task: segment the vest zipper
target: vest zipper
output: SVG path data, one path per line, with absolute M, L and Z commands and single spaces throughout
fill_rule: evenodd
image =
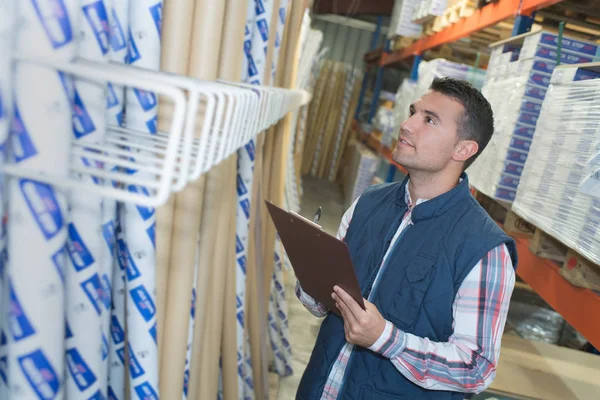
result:
M 355 353 L 354 348 L 348 360 L 344 374 L 343 378 L 338 395 L 337 399 L 343 399 L 342 395 L 345 389 L 347 378 L 349 374 L 351 363 L 354 357 Z M 395 242 L 390 252 L 390 254 L 380 269 L 382 274 L 384 273 L 387 266 L 391 258 L 392 254 L 396 249 L 398 245 L 408 229 L 414 225 L 409 224 L 401 233 Z M 376 290 L 371 290 L 369 287 L 369 297 L 372 291 L 373 295 Z M 330 374 L 333 364 L 327 376 L 328 378 Z M 344 346 L 337 352 L 338 354 Z M 385 255 L 385 251 L 382 258 L 382 260 Z

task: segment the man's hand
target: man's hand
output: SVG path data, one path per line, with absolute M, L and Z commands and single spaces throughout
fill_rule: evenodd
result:
M 346 292 L 336 285 L 332 294 L 332 298 L 336 303 L 336 305 L 341 312 L 344 320 L 345 338 L 348 343 L 367 348 L 374 344 L 384 331 L 386 322 L 375 305 L 364 299 L 366 310 L 363 310 L 359 304 Z

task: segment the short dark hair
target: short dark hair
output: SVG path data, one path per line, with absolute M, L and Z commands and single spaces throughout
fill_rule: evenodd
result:
M 429 89 L 452 98 L 463 105 L 464 111 L 458 122 L 458 135 L 461 140 L 472 140 L 478 143 L 478 152 L 466 161 L 464 169 L 471 165 L 488 144 L 494 131 L 494 120 L 492 108 L 487 100 L 482 93 L 467 81 L 448 77 L 435 78 Z

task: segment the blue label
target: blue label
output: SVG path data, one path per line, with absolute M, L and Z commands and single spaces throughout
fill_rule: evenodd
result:
M 247 144 L 245 145 L 245 149 L 251 161 L 254 161 L 255 157 L 255 144 L 254 140 L 252 140 Z
M 238 196 L 241 196 L 247 194 L 248 192 L 247 188 L 241 176 L 239 175 L 237 175 L 237 190 Z
M 184 374 L 184 380 L 183 389 L 186 399 L 188 395 L 189 381 L 189 374 L 190 376 L 189 368 L 186 368 Z
M 280 47 L 280 39 L 279 32 L 276 32 L 275 41 L 275 47 L 278 48 Z M 273 62 L 273 68 L 275 67 Z
M 120 400 L 116 395 L 114 391 L 110 385 L 108 387 L 108 400 Z
M 243 255 L 237 259 L 237 262 L 244 274 L 246 274 L 246 270 L 247 262 L 246 256 Z
M 242 325 L 244 324 L 244 312 L 245 311 L 241 310 L 236 314 L 238 322 Z
M 64 266 L 66 262 L 67 256 L 67 250 L 66 246 L 64 246 L 59 250 L 52 256 L 52 260 L 58 273 L 61 278 L 61 280 L 64 284 L 65 279 L 64 270 Z
M 109 346 L 108 341 L 105 335 L 103 333 L 102 336 L 102 359 L 103 361 L 107 359 L 109 351 Z
M 150 8 L 150 12 L 155 23 L 159 38 L 161 36 L 162 26 L 162 10 L 163 6 L 161 1 L 155 5 L 151 7 Z
M 283 24 L 285 23 L 286 14 L 286 10 L 285 7 L 280 7 L 279 11 L 280 23 Z
M 523 139 L 519 137 L 514 136 L 511 140 L 510 145 L 510 147 L 517 149 L 528 151 L 529 151 L 531 145 L 531 141 L 529 140 Z
M 91 396 L 88 400 L 107 400 L 99 389 L 95 394 Z
M 154 214 L 154 209 L 152 208 L 136 205 L 136 207 L 140 215 L 145 221 L 151 218 Z M 128 190 L 133 193 L 142 194 L 148 197 L 149 193 L 145 187 L 137 185 L 129 185 Z
M 73 116 L 73 128 L 75 136 L 78 139 L 87 135 L 95 131 L 96 128 L 92 120 L 90 115 L 87 110 L 77 90 L 75 90 L 74 93 Z
M 190 314 L 192 319 L 195 319 L 196 303 L 196 299 L 197 293 L 195 288 L 193 288 L 192 291 L 192 297 L 191 301 Z
M 117 247 L 118 253 L 117 255 L 119 263 L 120 268 L 126 271 L 127 278 L 130 282 L 141 276 L 138 268 L 137 267 L 125 242 L 121 237 L 117 241 Z
M 512 161 L 518 163 L 523 164 L 525 163 L 527 158 L 527 154 L 517 150 L 511 150 L 509 149 L 507 153 L 506 161 Z
M 265 12 L 265 8 L 263 2 L 263 0 L 255 0 L 255 9 L 256 15 L 259 15 L 264 13 Z
M 155 315 L 155 306 L 152 299 L 150 295 L 147 291 L 144 286 L 141 285 L 129 291 L 133 300 L 136 305 L 138 310 L 146 322 L 150 321 Z
M 518 121 L 520 123 L 532 125 L 536 125 L 538 119 L 538 115 L 530 113 L 525 112 L 521 112 Z
M 542 104 L 528 100 L 524 100 L 521 106 L 521 110 L 526 112 L 533 113 L 539 116 L 540 112 L 541 112 Z
M 240 202 L 240 206 L 241 206 L 246 217 L 246 218 L 250 218 L 250 200 L 246 198 L 241 201 Z
M 141 58 L 141 54 L 140 54 L 134 39 L 133 36 L 131 29 L 129 29 L 129 44 L 127 58 L 127 63 L 129 64 L 133 64 Z
M 517 189 L 519 184 L 520 178 L 518 177 L 513 176 L 509 175 L 501 175 L 500 179 L 499 184 L 500 185 L 511 188 Z
M 8 369 L 7 360 L 7 356 L 3 356 L 1 357 L 0 358 L 0 377 L 6 386 L 7 382 L 7 373 Z
M 102 229 L 103 231 L 103 236 L 111 254 L 115 254 L 115 246 L 116 242 L 115 229 L 115 224 L 113 220 L 110 220 L 110 221 L 104 224 Z
M 111 24 L 110 36 L 111 44 L 112 49 L 116 52 L 125 49 L 127 45 L 127 41 L 125 36 L 121 22 L 114 8 L 111 11 L 112 20 L 110 20 Z
M 540 100 L 544 100 L 547 90 L 547 89 L 548 88 L 529 85 L 527 85 L 526 88 L 525 95 L 534 99 Z
M 100 278 L 98 274 L 94 274 L 91 278 L 82 282 L 81 286 L 96 310 L 97 314 L 100 315 L 101 313 L 101 306 L 104 301 L 104 292 Z
M 107 54 L 109 50 L 110 36 L 110 29 L 108 19 L 108 14 L 103 0 L 100 0 L 95 3 L 88 4 L 82 7 L 83 12 L 91 28 L 101 50 L 103 54 Z
M 102 278 L 103 298 L 103 302 L 105 306 L 106 310 L 110 311 L 111 309 L 111 296 L 112 290 L 111 285 L 111 281 L 108 275 L 103 273 Z
M 599 46 L 594 44 L 571 39 L 564 37 L 562 39 L 562 45 L 563 49 L 571 50 L 577 52 L 595 56 L 599 50 Z M 554 34 L 547 33 L 543 33 L 540 38 L 540 43 L 545 44 L 552 46 L 558 46 L 558 36 Z
M 146 120 L 146 125 L 149 133 L 154 134 L 158 132 L 158 116 L 155 116 L 153 117 L 147 121 Z
M 536 71 L 543 72 L 543 73 L 552 74 L 556 65 L 556 63 L 549 60 L 538 60 L 534 61 L 532 69 Z
M 10 329 L 13 339 L 17 341 L 24 339 L 36 333 L 35 330 L 25 313 L 22 307 L 11 282 L 9 280 L 9 294 L 10 308 L 9 313 Z
M 157 99 L 156 95 L 152 92 L 147 91 L 139 89 L 133 89 L 134 92 L 142 109 L 147 112 L 157 106 Z
M 90 167 L 101 170 L 104 169 L 105 165 L 103 162 L 99 161 L 91 161 L 84 157 L 81 157 L 81 160 L 85 166 Z M 101 185 L 103 184 L 100 178 L 96 177 L 97 176 L 92 176 L 92 178 L 93 182 L 97 185 Z
M 132 350 L 131 346 L 132 345 L 128 344 L 128 349 L 129 349 L 128 353 L 129 357 L 130 371 L 131 377 L 135 379 L 143 375 L 145 372 L 141 365 L 138 361 L 137 358 Z
M 80 391 L 84 391 L 96 382 L 96 377 L 76 348 L 66 350 L 66 361 L 67 367 L 75 383 Z
M 120 359 L 122 364 L 125 364 L 125 348 L 121 348 L 117 350 L 116 351 L 116 352 L 119 358 Z
M 549 76 L 543 75 L 539 73 L 534 73 L 530 75 L 529 82 L 537 85 L 546 87 L 550 85 L 550 83 L 551 77 Z
M 269 32 L 268 24 L 265 19 L 258 19 L 256 23 L 257 26 L 260 34 L 264 42 L 268 42 Z
M 516 164 L 510 163 L 505 163 L 505 166 L 503 172 L 509 174 L 517 176 L 521 176 L 523 169 L 523 165 Z
M 116 113 L 115 119 L 118 126 L 123 126 L 124 116 L 124 111 L 122 111 L 117 114 Z
M 76 271 L 82 271 L 94 263 L 94 258 L 85 244 L 73 223 L 69 223 L 68 228 L 68 236 L 67 245 L 72 263 Z
M 36 393 L 39 399 L 48 400 L 52 400 L 56 398 L 60 389 L 60 381 L 58 376 L 51 364 L 42 351 L 39 349 L 31 353 L 22 356 L 18 358 L 19 365 L 24 375 Z
M 257 75 L 258 75 L 258 70 L 256 66 L 253 58 L 251 55 L 247 55 L 248 67 L 248 73 L 249 77 L 253 77 Z
M 65 339 L 68 339 L 73 338 L 73 334 L 67 321 L 65 319 Z
M 12 151 L 16 162 L 18 163 L 38 154 L 37 150 L 24 124 L 18 107 L 15 104 L 14 111 L 14 115 L 11 128 Z
M 242 298 L 241 300 L 240 296 L 236 295 L 236 309 L 242 307 L 243 303 L 242 302 Z
M 251 40 L 245 40 L 244 43 L 244 51 L 245 55 L 246 55 L 250 56 L 251 54 L 252 44 Z
M 592 79 L 596 79 L 600 78 L 600 73 L 588 70 L 582 68 L 578 68 L 576 72 L 575 76 L 573 80 L 576 81 L 587 80 Z
M 31 2 L 51 44 L 54 49 L 60 48 L 73 40 L 73 34 L 68 13 L 63 0 L 32 0 Z
M 515 200 L 516 194 L 516 190 L 512 189 L 504 188 L 498 188 L 496 191 L 496 197 L 500 199 L 511 201 L 511 202 Z
M 153 223 L 146 231 L 153 245 L 155 245 L 156 241 L 155 239 L 156 235 L 156 231 L 155 233 L 156 227 L 156 223 Z
M 3 346 L 7 344 L 7 338 L 4 330 L 2 329 L 0 329 L 0 346 Z
M 118 105 L 119 105 L 119 99 L 115 90 L 114 86 L 109 82 L 107 84 L 107 109 L 110 109 Z
M 244 250 L 244 247 L 239 236 L 236 235 L 236 254 L 238 254 Z
M 573 53 L 569 53 L 565 51 L 561 51 L 561 62 L 569 64 L 586 63 L 593 62 L 594 58 L 590 57 L 581 56 Z M 558 54 L 557 53 L 556 49 L 552 48 L 543 47 L 539 47 L 534 55 L 544 58 L 552 60 L 556 60 Z
M 152 387 L 148 382 L 144 382 L 144 383 L 135 387 L 135 391 L 137 395 L 140 400 L 158 400 L 158 396 L 157 394 Z
M 157 325 L 155 324 L 150 328 L 149 332 L 155 343 L 156 345 L 157 343 Z
M 113 315 L 111 317 L 111 335 L 114 343 L 117 344 L 123 343 L 125 339 L 125 334 L 117 316 Z

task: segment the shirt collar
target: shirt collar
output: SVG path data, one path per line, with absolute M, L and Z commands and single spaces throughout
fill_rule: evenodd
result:
M 410 193 L 409 189 L 409 185 L 410 179 L 408 179 L 405 185 L 405 201 L 408 206 L 409 210 L 416 206 L 429 200 L 429 199 L 418 198 L 416 201 L 416 204 L 413 204 Z M 463 180 L 462 176 L 459 181 L 459 183 L 463 181 Z

